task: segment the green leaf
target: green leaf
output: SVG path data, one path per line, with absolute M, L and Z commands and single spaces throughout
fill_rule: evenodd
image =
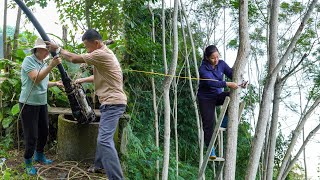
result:
M 4 171 L 3 179 L 4 177 L 4 180 L 10 180 L 11 175 L 10 170 L 12 169 L 8 168 Z
M 50 91 L 54 93 L 55 96 L 57 96 L 61 95 L 61 91 L 62 92 L 58 87 L 54 86 L 55 87 L 51 87 L 50 90 Z
M 9 127 L 13 120 L 13 118 L 12 117 L 8 117 L 8 118 L 3 119 L 2 124 L 3 128 L 5 129 Z
M 283 9 L 288 9 L 290 5 L 289 3 L 285 2 L 284 2 L 280 4 L 280 7 Z
M 16 55 L 17 57 L 22 59 L 25 58 L 26 54 L 25 53 L 22 49 L 19 49 L 16 51 Z
M 19 80 L 11 78 L 9 79 L 7 79 L 10 84 L 15 87 L 19 84 Z
M 4 69 L 5 67 L 4 59 L 0 59 L 0 69 Z
M 18 114 L 20 110 L 19 105 L 19 103 L 18 103 L 14 105 L 11 110 L 12 115 L 14 115 Z

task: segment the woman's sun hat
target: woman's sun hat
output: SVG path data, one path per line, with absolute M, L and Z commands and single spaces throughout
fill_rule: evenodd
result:
M 34 46 L 31 50 L 32 53 L 34 53 L 34 50 L 38 48 L 40 48 L 48 50 L 45 43 L 44 42 L 41 38 L 38 38 L 36 41 Z

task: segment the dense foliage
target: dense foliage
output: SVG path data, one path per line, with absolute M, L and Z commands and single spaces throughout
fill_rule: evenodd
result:
M 124 74 L 125 91 L 128 97 L 127 112 L 131 117 L 127 130 L 128 138 L 127 154 L 120 155 L 125 175 L 129 179 L 154 179 L 156 172 L 156 159 L 162 163 L 163 147 L 163 107 L 162 96 L 163 90 L 162 83 L 165 77 L 146 73 L 139 73 L 131 70 L 164 73 L 162 49 L 162 30 L 161 19 L 162 13 L 156 1 L 152 2 L 154 7 L 149 6 L 148 1 L 142 0 L 104 1 L 86 0 L 69 1 L 63 0 L 55 0 L 62 25 L 69 25 L 68 35 L 72 38 L 67 40 L 54 36 L 62 41 L 65 49 L 77 53 L 85 52 L 83 45 L 75 40 L 75 35 L 90 27 L 98 29 L 102 34 L 104 40 L 114 39 L 115 43 L 109 46 L 116 54 L 121 64 Z M 33 32 L 23 31 L 18 37 L 19 44 L 18 51 L 10 56 L 16 57 L 16 63 L 6 59 L 0 59 L 0 69 L 7 70 L 6 79 L 1 83 L 2 103 L 0 114 L 0 157 L 10 157 L 9 150 L 14 149 L 17 145 L 17 125 L 19 111 L 18 98 L 21 90 L 20 71 L 22 61 L 29 51 L 37 37 Z M 178 103 L 178 117 L 179 159 L 175 159 L 174 130 L 172 125 L 172 134 L 169 174 L 169 179 L 176 179 L 176 162 L 179 161 L 179 179 L 196 179 L 199 165 L 199 153 L 197 127 L 190 91 L 187 79 L 177 79 Z M 230 28 L 236 32 L 238 1 L 231 1 L 226 4 L 222 1 L 217 1 L 213 3 L 191 1 L 187 5 L 191 12 L 199 14 L 189 18 L 196 49 L 197 66 L 201 63 L 204 42 L 222 44 L 220 36 L 211 42 L 209 32 L 216 32 L 215 27 L 211 29 L 206 27 L 208 22 L 212 23 L 218 21 L 221 17 L 224 7 L 229 8 L 232 21 Z M 247 168 L 254 125 L 251 120 L 255 118 L 257 105 L 261 98 L 261 89 L 266 79 L 266 65 L 264 64 L 262 69 L 258 69 L 257 84 L 249 86 L 242 94 L 242 99 L 247 104 L 239 127 L 236 176 L 239 180 L 244 179 L 245 175 L 243 170 Z M 266 57 L 266 41 L 265 24 L 267 20 L 264 13 L 267 6 L 263 1 L 249 3 L 250 23 L 257 24 L 250 30 L 251 48 L 251 64 L 259 66 L 258 60 Z M 303 65 L 309 73 L 308 79 L 316 85 L 308 92 L 310 98 L 318 97 L 320 86 L 319 65 L 306 60 Z M 299 41 L 291 58 L 300 57 L 312 48 L 309 40 L 317 37 L 309 23 L 307 29 Z M 288 21 L 291 17 L 303 11 L 305 7 L 299 2 L 282 2 L 281 7 L 280 22 Z M 49 90 L 49 106 L 68 107 L 68 100 L 62 88 L 54 87 Z M 151 80 L 152 76 L 155 81 L 159 119 L 160 147 L 156 148 L 155 141 L 154 116 L 152 97 L 152 91 Z M 184 26 L 179 26 L 179 54 L 177 70 L 179 76 L 188 76 L 187 71 L 182 34 L 182 27 L 187 33 L 188 29 Z M 165 10 L 166 26 L 166 56 L 170 65 L 172 54 L 172 31 L 171 27 L 172 9 L 168 8 Z M 288 143 L 285 136 L 280 131 L 277 140 L 275 165 L 274 172 L 278 171 Z M 83 67 L 79 72 L 79 66 L 64 61 L 63 65 L 72 79 L 89 76 L 92 72 L 91 67 Z M 227 39 L 227 48 L 238 49 L 238 36 Z M 283 34 L 279 48 L 284 50 L 290 39 Z M 151 41 L 152 21 L 150 10 L 154 14 L 155 42 Z M 87 94 L 90 98 L 94 92 L 92 85 L 84 84 Z M 0 170 L 0 175 L 9 177 L 12 172 L 8 167 Z M 56 68 L 50 76 L 51 81 L 59 80 L 59 73 Z M 288 179 L 295 179 L 302 175 L 297 171 L 289 174 Z M 206 177 L 212 180 L 213 173 L 211 168 L 207 168 Z M 191 53 L 191 44 L 189 35 L 186 35 L 188 49 Z M 195 64 L 191 63 L 192 77 L 196 77 L 195 70 Z M 290 70 L 290 64 L 282 70 L 283 75 Z M 47 6 L 47 1 L 39 1 L 41 7 Z M 312 55 L 319 58 L 319 51 L 313 51 Z M 29 7 L 35 5 L 36 1 L 30 1 Z M 302 167 L 297 164 L 295 169 L 299 171 Z M 180 15 L 178 21 L 186 23 Z M 197 84 L 194 80 L 193 87 L 197 90 Z M 286 97 L 291 97 L 290 92 L 286 92 Z M 56 128 L 56 124 L 51 124 L 52 128 Z M 51 131 L 53 138 L 55 131 Z M 169 92 L 173 95 L 173 89 Z M 100 106 L 96 102 L 95 107 Z M 253 75 L 252 71 L 247 73 Z M 54 137 L 51 141 L 55 141 Z

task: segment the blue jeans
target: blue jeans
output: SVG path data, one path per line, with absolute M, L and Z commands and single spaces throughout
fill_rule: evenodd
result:
M 116 128 L 118 124 L 119 119 L 123 114 L 127 105 L 121 104 L 115 104 L 113 105 L 102 105 L 100 108 L 101 113 L 97 143 L 95 159 L 95 167 L 100 168 L 104 168 L 105 172 L 110 180 L 114 180 L 123 179 L 123 174 L 117 152 L 115 148 L 114 139 L 113 139 Z

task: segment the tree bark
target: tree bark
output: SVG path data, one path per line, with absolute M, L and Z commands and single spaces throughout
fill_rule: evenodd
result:
M 231 101 L 230 101 L 228 113 L 228 131 L 226 149 L 226 158 L 224 174 L 224 178 L 227 180 L 231 180 L 235 179 L 236 160 L 236 156 L 238 131 L 239 119 L 239 113 L 240 89 L 232 90 L 230 96 Z M 248 61 L 249 49 L 249 44 L 248 21 L 248 0 L 240 0 L 239 17 L 239 31 L 240 41 L 239 48 L 236 61 L 233 67 L 233 76 L 232 81 L 237 83 L 240 82 L 241 75 L 243 74 L 246 65 Z
M 197 86 L 199 83 L 199 75 L 198 66 L 197 61 L 198 63 L 197 59 L 196 54 L 197 56 L 196 49 L 194 43 L 193 36 L 189 21 L 188 22 L 188 17 L 187 17 L 184 5 L 182 1 L 183 0 L 180 0 L 182 11 L 187 27 L 188 31 L 188 36 L 189 34 L 192 50 L 192 55 L 195 68 L 196 76 L 198 80 L 197 81 Z
M 185 28 L 183 22 L 181 26 L 183 39 L 184 45 L 184 51 L 187 68 L 188 78 L 190 91 L 195 113 L 197 125 L 198 135 L 199 153 L 200 151 L 199 158 L 199 171 L 203 162 L 203 147 L 201 142 L 203 138 L 202 133 L 202 127 L 201 127 L 199 114 L 198 107 L 192 81 L 191 78 L 190 64 L 189 59 L 187 47 L 187 42 L 185 33 L 184 28 Z M 185 13 L 182 1 L 180 0 L 181 6 L 182 11 L 184 15 L 185 21 L 187 21 L 187 16 L 186 18 Z M 189 32 L 191 32 L 189 28 L 188 27 Z M 193 38 L 191 37 L 190 37 L 191 39 Z M 198 77 L 197 79 L 199 79 Z M 198 73 L 198 70 L 197 71 Z
M 284 180 L 287 176 L 290 171 L 298 159 L 302 152 L 303 151 L 304 151 L 306 146 L 310 140 L 320 128 L 320 123 L 317 127 L 312 130 L 304 141 L 298 152 L 295 157 L 291 160 L 289 165 L 287 167 L 284 174 L 281 179 Z
M 21 16 L 22 12 L 20 7 L 18 7 L 18 10 L 17 17 L 15 30 L 13 42 L 13 48 L 12 55 L 13 53 L 12 60 L 13 61 L 15 62 L 16 58 L 15 59 L 18 43 L 19 34 L 20 26 Z
M 164 156 L 163 163 L 162 178 L 163 180 L 167 180 L 168 178 L 169 161 L 170 149 L 170 88 L 172 81 L 173 77 L 171 76 L 175 75 L 177 63 L 178 55 L 178 29 L 177 25 L 178 9 L 179 2 L 178 0 L 174 0 L 173 22 L 173 55 L 171 65 L 170 64 L 169 76 L 166 76 L 163 83 L 164 93 L 164 146 Z
M 3 21 L 3 55 L 6 60 L 7 56 L 7 43 L 6 39 L 7 40 L 6 36 L 7 32 L 6 33 L 7 27 L 7 0 L 4 0 L 4 10 L 3 14 L 4 12 Z
M 85 0 L 85 13 L 86 21 L 88 29 L 91 29 L 92 28 L 90 18 L 90 12 L 91 4 L 90 0 Z
M 153 78 L 152 76 L 151 82 L 152 80 L 152 85 L 153 101 L 153 108 L 155 115 L 154 119 L 155 135 L 155 141 L 157 149 L 159 149 L 159 127 L 158 122 L 159 124 L 158 116 L 157 99 L 155 88 L 154 76 Z M 156 167 L 157 171 L 156 176 L 156 180 L 159 180 L 159 168 L 160 170 L 159 160 L 157 160 L 156 163 Z
M 283 77 L 282 78 L 278 77 L 275 85 L 274 92 L 274 97 L 272 114 L 271 127 L 269 131 L 269 136 L 270 134 L 268 146 L 269 145 L 268 151 L 267 153 L 269 158 L 268 159 L 266 167 L 267 168 L 265 172 L 266 178 L 266 179 L 270 180 L 274 179 L 273 178 L 274 158 L 275 152 L 277 128 L 278 127 L 278 123 L 280 100 L 280 96 L 282 91 L 282 87 L 285 82 L 294 72 L 300 65 L 307 56 L 307 54 L 304 54 L 300 61 Z
M 68 42 L 68 38 L 66 37 L 68 37 L 67 30 L 68 30 L 66 25 L 63 25 L 62 28 L 62 37 L 63 43 L 65 46 Z
M 162 42 L 163 56 L 164 70 L 165 72 L 163 73 L 167 74 L 168 72 L 167 62 L 166 57 L 166 30 L 165 32 L 166 28 L 165 21 L 166 20 L 165 7 L 165 0 L 162 0 Z
M 283 65 L 287 62 L 288 58 L 296 44 L 300 37 L 305 25 L 311 14 L 314 8 L 318 1 L 319 0 L 313 0 L 310 4 L 307 11 L 304 16 L 299 27 L 296 32 L 291 41 L 285 53 L 278 64 L 277 65 L 274 69 L 272 73 L 271 72 L 271 76 L 275 76 L 279 72 Z
M 157 99 L 154 77 L 152 75 L 151 79 L 152 87 L 153 103 L 154 117 L 155 137 L 155 143 L 158 150 L 159 148 L 159 127 L 158 122 L 159 124 L 158 116 Z M 155 27 L 154 18 L 154 14 L 150 6 L 150 4 L 148 7 L 151 15 L 152 21 L 152 30 L 151 34 L 152 38 L 152 42 L 155 43 Z M 159 164 L 159 160 L 157 160 L 156 163 L 156 180 L 159 180 L 159 171 L 160 167 Z M 152 65 L 155 60 L 155 52 L 153 52 L 152 61 Z M 153 68 L 152 71 L 153 73 Z
M 270 56 L 270 50 L 269 46 L 270 46 L 269 42 L 270 24 L 271 14 L 272 0 L 269 0 L 267 7 L 267 14 L 266 31 L 266 38 L 267 54 L 267 60 L 270 60 L 269 54 Z M 259 84 L 259 103 L 261 99 L 261 93 L 262 95 L 260 88 L 261 90 L 261 86 Z M 255 60 L 256 64 L 258 70 L 257 60 L 256 61 Z M 261 78 L 259 74 L 258 77 L 259 78 Z M 260 75 L 259 69 L 258 72 Z
M 196 93 L 193 89 L 192 85 L 191 76 L 190 65 L 188 56 L 186 56 L 187 65 L 189 81 L 190 90 L 193 92 L 191 92 L 192 100 L 194 105 L 197 123 L 198 132 L 199 146 L 200 152 L 199 150 L 200 155 L 199 164 L 199 171 L 203 162 L 203 154 L 204 138 L 204 134 L 202 128 L 202 123 L 200 119 L 197 102 L 196 101 Z M 199 84 L 199 76 L 198 63 L 196 55 L 196 49 L 194 43 L 192 29 L 191 29 L 187 14 L 186 13 L 185 7 L 182 0 L 180 0 L 182 12 L 183 15 L 187 26 L 188 34 L 190 38 L 191 46 L 192 50 L 192 54 L 195 72 L 197 80 L 197 87 Z M 182 28 L 183 30 L 184 32 L 184 28 Z M 186 51 L 187 53 L 187 48 Z
M 259 112 L 258 122 L 257 125 L 250 155 L 249 163 L 247 169 L 246 180 L 254 180 L 256 176 L 258 166 L 262 148 L 267 123 L 266 122 L 269 115 L 271 102 L 274 88 L 273 89 L 276 79 L 277 75 L 282 67 L 287 61 L 288 57 L 291 53 L 296 43 L 300 37 L 303 29 L 306 22 L 309 18 L 312 11 L 314 7 L 318 0 L 313 0 L 308 9 L 298 29 L 292 39 L 285 53 L 279 62 L 276 66 L 268 76 L 264 87 L 262 100 Z
M 164 84 L 164 124 L 164 146 L 163 165 L 162 176 L 162 180 L 167 180 L 168 178 L 169 159 L 170 153 L 170 103 L 169 90 L 172 79 L 170 82 L 166 82 L 166 84 Z
M 305 179 L 308 179 L 307 167 L 306 152 L 304 148 L 303 152 L 304 166 L 305 172 L 304 176 L 305 174 Z M 305 135 L 304 128 L 303 129 L 303 139 L 305 139 Z
M 291 140 L 287 150 L 284 158 L 281 165 L 280 170 L 278 175 L 277 180 L 281 180 L 284 175 L 285 171 L 286 167 L 287 168 L 289 160 L 290 160 L 290 156 L 297 141 L 302 129 L 309 118 L 313 112 L 317 107 L 320 103 L 320 97 L 318 97 L 313 104 L 308 110 L 304 116 L 302 117 L 300 122 L 297 126 L 295 130 L 293 131 Z
M 280 105 L 280 99 L 282 88 L 282 82 L 280 82 L 278 81 L 275 85 L 274 91 L 274 95 L 273 106 L 272 115 L 271 126 L 269 132 L 269 140 L 268 157 L 268 163 L 266 169 L 267 180 L 272 180 L 273 178 L 274 159 L 275 153 L 276 140 L 277 136 L 278 121 Z
M 179 154 L 178 137 L 177 125 L 178 109 L 178 105 L 177 107 L 178 101 L 177 91 L 178 85 L 178 79 L 174 78 L 173 82 L 174 90 L 174 123 L 175 139 L 175 147 L 176 155 L 175 153 L 176 157 L 176 179 L 179 179 Z
M 6 58 L 10 60 L 11 60 L 11 59 L 12 55 L 11 57 L 12 53 L 11 50 L 12 52 L 11 39 L 9 36 L 7 39 L 8 41 L 6 49 Z M 7 71 L 9 71 L 9 67 L 7 67 Z
M 268 73 L 270 74 L 276 66 L 278 62 L 278 21 L 280 5 L 280 0 L 270 0 L 273 1 L 269 4 L 271 5 L 270 20 L 269 31 L 270 29 L 268 48 L 269 64 Z
M 263 159 L 260 161 L 262 161 L 261 166 L 261 172 L 260 170 L 261 174 L 261 179 L 266 180 L 267 176 L 266 171 L 269 158 L 269 147 L 270 149 L 269 144 L 270 142 L 269 137 L 270 137 L 269 133 L 271 124 L 268 121 L 267 125 L 266 138 L 265 138 L 263 155 Z

